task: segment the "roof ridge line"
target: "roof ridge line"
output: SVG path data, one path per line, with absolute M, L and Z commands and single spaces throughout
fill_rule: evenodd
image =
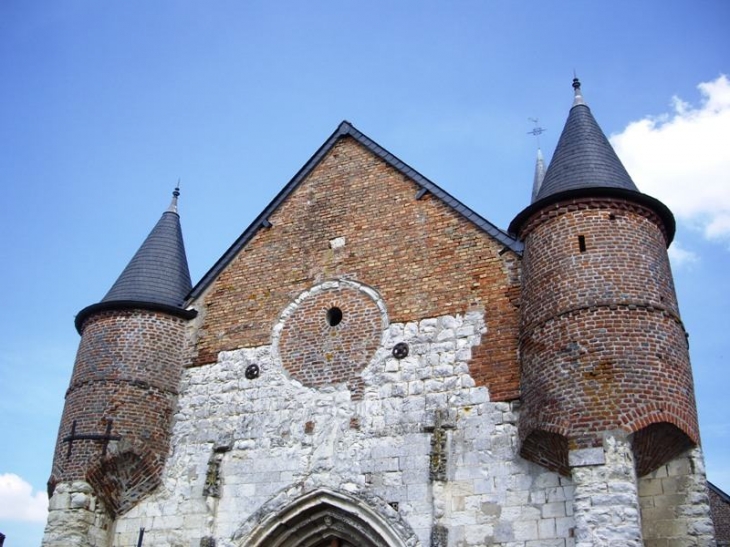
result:
M 498 227 L 477 213 L 405 162 L 362 133 L 346 121 L 352 131 L 357 134 L 357 140 L 363 144 L 367 141 L 366 147 L 379 157 L 410 178 L 420 186 L 426 189 L 468 219 L 476 224 L 486 232 L 517 253 L 522 251 L 522 245 L 506 231 Z
M 267 219 L 281 204 L 317 166 L 340 138 L 349 136 L 391 166 L 431 193 L 508 248 L 517 253 L 522 253 L 522 243 L 505 231 L 499 228 L 466 206 L 423 175 L 360 131 L 349 121 L 343 120 L 336 129 L 305 163 L 264 209 L 203 276 L 187 295 L 186 302 L 189 302 L 199 296 L 261 227 L 271 226 Z

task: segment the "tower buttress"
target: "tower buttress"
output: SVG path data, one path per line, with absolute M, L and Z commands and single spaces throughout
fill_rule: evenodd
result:
M 177 209 L 177 187 L 172 202 L 102 301 L 85 308 L 76 316 L 75 324 L 81 339 L 63 411 L 49 484 L 49 496 L 61 490 L 53 508 L 60 510 L 59 518 L 49 518 L 44 546 L 69 544 L 68 530 L 79 528 L 79 522 L 85 520 L 72 510 L 85 507 L 64 507 L 63 502 L 70 490 L 81 488 L 81 494 L 101 500 L 107 516 L 113 517 L 127 510 L 158 485 L 169 445 L 169 434 L 184 356 L 186 322 L 196 314 L 183 308 L 191 283 Z
M 600 480 L 619 481 L 629 478 L 626 489 L 635 493 L 630 511 L 623 507 L 606 509 L 621 518 L 636 515 L 627 526 L 634 538 L 625 544 L 642 541 L 636 478 L 647 474 L 700 442 L 686 335 L 679 312 L 666 248 L 674 236 L 675 224 L 671 212 L 660 201 L 639 192 L 598 125 L 581 93 L 579 81 L 574 79 L 575 99 L 551 162 L 531 203 L 511 222 L 510 231 L 524 241 L 520 349 L 523 410 L 519 420 L 520 454 L 525 458 L 573 477 L 576 484 L 576 518 L 578 543 L 580 532 L 590 535 L 590 518 L 581 521 L 592 509 L 581 510 L 578 504 L 583 495 L 590 497 L 591 487 L 581 488 Z

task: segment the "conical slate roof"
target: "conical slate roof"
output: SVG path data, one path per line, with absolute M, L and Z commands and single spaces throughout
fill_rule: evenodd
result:
M 621 162 L 583 99 L 579 82 L 576 77 L 573 81 L 575 98 L 553 156 L 541 184 L 538 182 L 539 160 L 536 170 L 531 203 L 513 219 L 508 230 L 510 234 L 518 235 L 524 223 L 536 212 L 544 210 L 560 201 L 588 196 L 627 199 L 651 208 L 662 220 L 668 244 L 672 241 L 675 231 L 675 222 L 671 211 L 662 203 L 656 199 L 640 192 Z
M 117 301 L 133 301 L 181 307 L 192 287 L 177 208 L 177 197 L 180 192 L 176 189 L 173 196 L 173 201 L 170 207 L 162 216 L 104 298 L 101 303 Z
M 109 291 L 101 302 L 88 306 L 79 312 L 75 319 L 76 330 L 81 334 L 85 320 L 95 313 L 112 310 L 135 309 L 157 310 L 187 319 L 197 316 L 196 310 L 187 310 L 182 307 L 191 288 L 191 282 L 177 207 L 178 188 L 175 188 L 171 205 L 164 213 Z
M 618 188 L 638 192 L 638 189 L 624 167 L 584 101 L 580 89 L 580 84 L 577 77 L 572 84 L 575 90 L 575 99 L 555 151 L 537 195 L 533 198 L 533 202 L 564 191 L 585 188 Z

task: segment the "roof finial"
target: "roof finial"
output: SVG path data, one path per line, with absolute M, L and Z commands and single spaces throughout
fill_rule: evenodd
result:
M 173 196 L 171 203 L 167 210 L 169 212 L 178 213 L 178 209 L 177 206 L 178 202 L 178 198 L 180 194 L 179 188 L 180 184 L 180 179 L 178 179 L 178 182 L 172 194 Z
M 586 105 L 581 91 L 581 85 L 574 70 L 574 76 L 572 86 L 574 89 L 575 96 L 574 97 L 574 101 L 572 106 L 581 105 Z

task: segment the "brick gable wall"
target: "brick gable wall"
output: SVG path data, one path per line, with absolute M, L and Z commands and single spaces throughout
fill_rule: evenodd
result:
M 327 279 L 347 278 L 371 286 L 383 297 L 391 322 L 406 322 L 447 314 L 462 314 L 472 309 L 484 309 L 488 331 L 474 354 L 472 375 L 489 388 L 494 399 L 508 400 L 518 396 L 517 340 L 518 336 L 519 258 L 449 207 L 428 193 L 417 201 L 418 186 L 347 136 L 336 143 L 331 151 L 269 219 L 271 228 L 262 228 L 221 273 L 195 304 L 203 315 L 193 364 L 200 365 L 213 362 L 220 351 L 271 343 L 271 331 L 283 310 L 303 291 Z M 344 246 L 332 248 L 331 240 L 344 237 Z

